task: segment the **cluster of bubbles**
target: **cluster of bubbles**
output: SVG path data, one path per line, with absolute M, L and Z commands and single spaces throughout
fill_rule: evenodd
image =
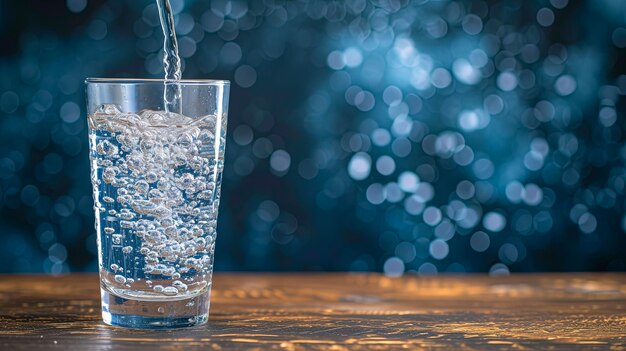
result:
M 241 1 L 237 0 L 193 1 L 171 0 L 186 78 L 223 78 L 233 80 L 230 119 L 233 127 L 226 157 L 224 191 L 228 194 L 220 215 L 221 236 L 216 266 L 226 269 L 285 269 L 374 270 L 397 276 L 409 271 L 425 274 L 447 271 L 507 271 L 625 269 L 626 228 L 623 113 L 626 76 L 622 66 L 626 44 L 625 1 L 519 0 L 506 1 L 452 0 Z M 19 50 L 0 59 L 4 72 L 0 94 L 0 171 L 1 231 L 6 234 L 5 269 L 54 272 L 96 269 L 91 190 L 88 178 L 87 136 L 82 81 L 87 76 L 162 76 L 162 36 L 154 0 L 96 2 L 68 0 L 66 6 L 49 8 L 48 18 L 63 18 L 58 28 L 30 29 L 13 35 Z M 71 32 L 68 23 L 77 23 Z
M 181 115 L 146 110 L 135 114 L 123 114 L 113 105 L 103 105 L 94 114 L 89 116 L 93 181 L 97 227 L 100 232 L 100 241 L 103 278 L 114 287 L 131 290 L 136 295 L 147 289 L 151 293 L 174 295 L 194 292 L 206 287 L 211 275 L 223 160 L 219 159 L 214 133 L 217 119 L 213 116 L 192 119 Z

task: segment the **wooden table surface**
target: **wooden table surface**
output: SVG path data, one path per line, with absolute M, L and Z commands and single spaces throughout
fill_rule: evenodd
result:
M 0 275 L 0 350 L 282 350 L 385 350 L 394 349 L 429 350 L 626 350 L 626 274 L 545 274 L 498 277 L 476 276 L 443 276 L 428 278 L 408 277 L 392 279 L 377 275 L 325 274 L 215 274 L 209 325 L 190 329 L 159 331 L 129 330 L 106 326 L 101 322 L 98 277 L 90 274 L 60 277 Z

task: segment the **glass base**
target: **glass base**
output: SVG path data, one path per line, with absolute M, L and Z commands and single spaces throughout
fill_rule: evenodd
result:
M 105 323 L 112 326 L 118 326 L 127 328 L 148 329 L 167 329 L 198 326 L 207 323 L 209 314 L 210 296 L 210 289 L 190 298 L 182 299 L 140 300 L 130 299 L 116 295 L 101 286 L 102 317 Z

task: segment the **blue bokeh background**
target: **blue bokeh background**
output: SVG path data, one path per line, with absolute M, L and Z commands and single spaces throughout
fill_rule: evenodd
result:
M 172 0 L 185 77 L 232 80 L 228 141 L 216 254 L 216 270 L 326 270 L 381 271 L 393 277 L 404 273 L 475 272 L 626 270 L 626 118 L 626 3 L 622 0 L 535 0 L 485 1 L 481 0 L 215 1 Z M 0 1 L 0 272 L 41 272 L 96 271 L 97 265 L 89 169 L 83 82 L 86 77 L 162 77 L 162 36 L 153 0 Z

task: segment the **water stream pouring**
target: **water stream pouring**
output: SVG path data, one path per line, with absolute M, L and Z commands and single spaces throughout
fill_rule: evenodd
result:
M 166 112 L 181 114 L 182 96 L 179 82 L 182 78 L 181 65 L 181 61 L 178 52 L 178 47 L 175 30 L 175 25 L 171 6 L 169 0 L 156 0 L 161 24 L 164 36 L 164 57 L 163 55 L 165 85 L 164 94 L 164 104 Z

